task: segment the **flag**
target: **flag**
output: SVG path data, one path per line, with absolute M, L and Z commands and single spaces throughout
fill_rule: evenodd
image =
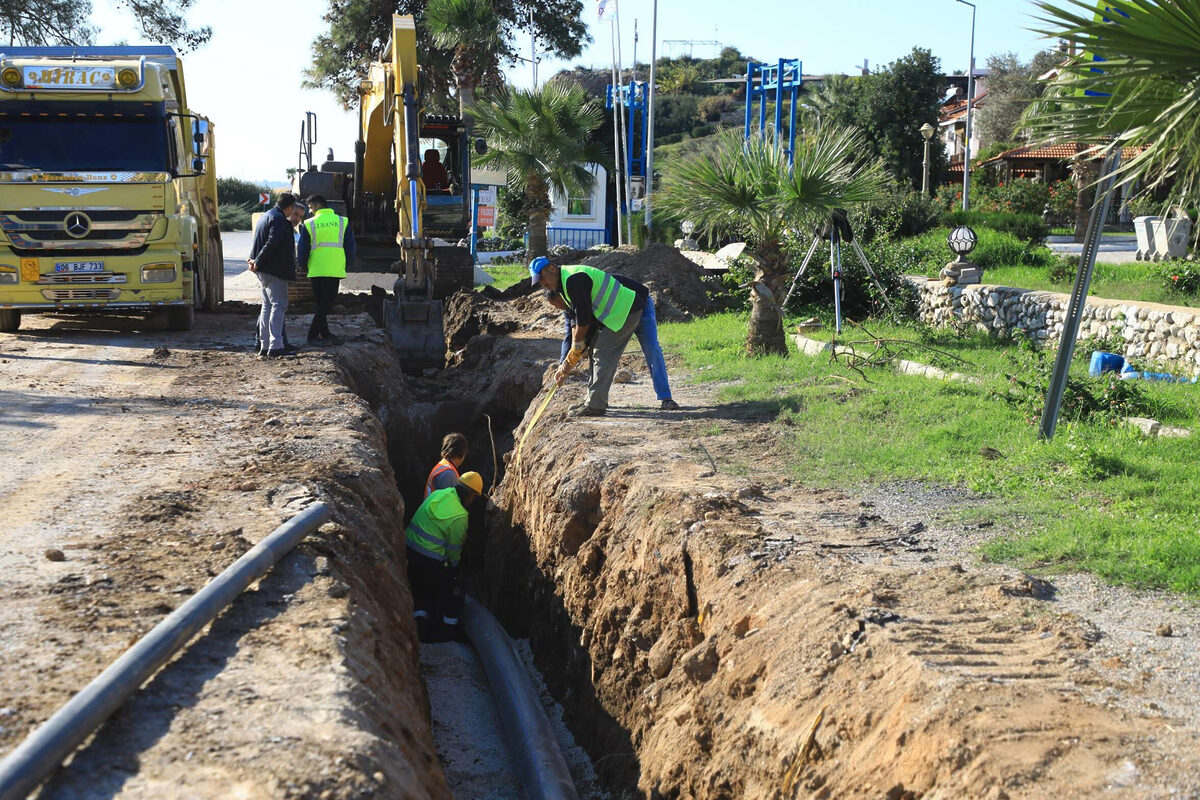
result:
M 617 6 L 617 0 L 597 0 L 597 21 L 611 20 L 615 14 Z

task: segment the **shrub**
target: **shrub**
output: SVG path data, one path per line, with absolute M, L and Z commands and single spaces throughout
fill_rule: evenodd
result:
M 252 229 L 252 215 L 258 208 L 257 201 L 253 204 L 242 205 L 221 203 L 218 207 L 219 227 L 220 231 L 247 231 Z
M 910 316 L 915 312 L 917 296 L 915 288 L 906 278 L 917 260 L 930 258 L 929 254 L 923 252 L 921 237 L 899 240 L 881 237 L 865 245 L 863 249 L 890 302 L 901 316 Z M 887 313 L 879 291 L 851 246 L 843 245 L 841 251 L 843 299 L 842 308 L 845 316 L 862 318 Z M 833 286 L 828 242 L 823 242 L 814 255 L 804 275 L 798 283 L 786 309 L 796 314 L 806 305 L 814 303 L 833 306 Z M 811 240 L 791 239 L 786 246 L 793 274 L 800 266 Z
M 1051 230 L 1040 215 L 974 211 L 964 212 L 958 210 L 942 214 L 941 224 L 948 227 L 967 225 L 977 230 L 984 228 L 1010 233 L 1018 238 L 1031 244 L 1042 245 Z
M 977 228 L 978 242 L 975 249 L 967 258 L 977 266 L 984 269 L 1002 266 L 1025 265 L 1039 267 L 1049 267 L 1061 261 L 1059 256 L 1044 246 L 1025 243 L 1011 233 L 984 228 Z M 915 238 L 895 242 L 893 246 L 883 248 L 879 256 L 893 259 L 905 265 L 904 272 L 932 276 L 955 257 L 946 242 L 950 228 L 937 228 Z
M 218 205 L 254 206 L 259 207 L 259 194 L 265 192 L 270 193 L 270 189 L 264 185 L 257 184 L 237 178 L 226 177 L 217 179 Z
M 878 200 L 858 205 L 851 210 L 850 219 L 855 234 L 865 243 L 881 237 L 892 238 L 917 236 L 938 224 L 939 210 L 932 199 L 919 192 L 895 186 L 885 196 Z
M 1195 262 L 1177 261 L 1172 261 L 1156 265 L 1158 274 L 1164 286 L 1172 292 L 1185 295 L 1195 295 L 1200 293 L 1200 269 Z
M 1073 421 L 1103 421 L 1114 423 L 1127 416 L 1145 416 L 1152 413 L 1149 401 L 1143 388 L 1135 381 L 1122 380 L 1117 373 L 1106 373 L 1098 378 L 1085 380 L 1068 378 L 1063 394 L 1060 412 L 1062 419 Z M 1017 408 L 1025 419 L 1032 424 L 1037 424 L 1041 416 L 1053 366 L 1049 351 L 1026 337 L 1017 346 L 1004 352 L 1006 387 L 993 395 Z

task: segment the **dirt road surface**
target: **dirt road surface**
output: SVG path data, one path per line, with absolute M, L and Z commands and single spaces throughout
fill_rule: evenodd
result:
M 400 502 L 375 416 L 347 387 L 333 358 L 322 352 L 264 364 L 247 352 L 248 317 L 204 314 L 189 334 L 165 334 L 134 318 L 25 318 L 20 333 L 0 340 L 0 447 L 6 467 L 0 482 L 0 753 L 9 749 L 182 601 L 312 498 L 325 498 L 337 508 L 333 521 L 242 598 L 111 720 L 42 793 L 44 797 L 282 797 L 447 796 L 426 723 L 424 690 L 410 679 L 416 672 L 416 646 L 392 617 L 408 603 L 403 580 L 379 533 L 399 528 Z

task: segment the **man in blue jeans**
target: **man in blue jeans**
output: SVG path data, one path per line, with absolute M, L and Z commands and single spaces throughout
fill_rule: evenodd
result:
M 648 287 L 630 278 L 617 274 L 611 274 L 620 284 L 634 291 L 644 302 L 641 320 L 634 331 L 643 352 L 656 395 L 663 410 L 677 410 L 681 407 L 672 398 L 664 357 L 657 336 L 657 326 L 653 300 Z M 561 296 L 557 292 L 547 291 L 546 296 L 553 306 L 564 311 L 564 338 L 562 344 L 559 363 L 563 363 L 571 347 L 573 337 L 574 317 Z

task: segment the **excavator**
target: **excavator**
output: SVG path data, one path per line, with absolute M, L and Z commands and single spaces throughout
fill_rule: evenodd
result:
M 301 128 L 301 159 L 307 154 L 308 165 L 296 174 L 293 188 L 302 196 L 323 193 L 336 211 L 350 217 L 358 249 L 356 271 L 397 273 L 391 295 L 375 286 L 372 293 L 383 303 L 376 318 L 386 329 L 405 369 L 442 367 L 445 355 L 443 300 L 459 290 L 473 287 L 474 263 L 468 248 L 454 244 L 468 236 L 471 223 L 469 129 L 458 116 L 424 114 L 414 17 L 394 14 L 391 38 L 380 60 L 372 64 L 367 78 L 359 83 L 359 133 L 354 162 L 333 161 L 332 156 L 314 168 L 311 154 L 316 138 L 315 118 L 309 114 Z M 433 149 L 443 170 L 433 188 L 426 186 L 422 160 Z M 474 149 L 479 155 L 487 151 L 484 140 L 475 140 Z

